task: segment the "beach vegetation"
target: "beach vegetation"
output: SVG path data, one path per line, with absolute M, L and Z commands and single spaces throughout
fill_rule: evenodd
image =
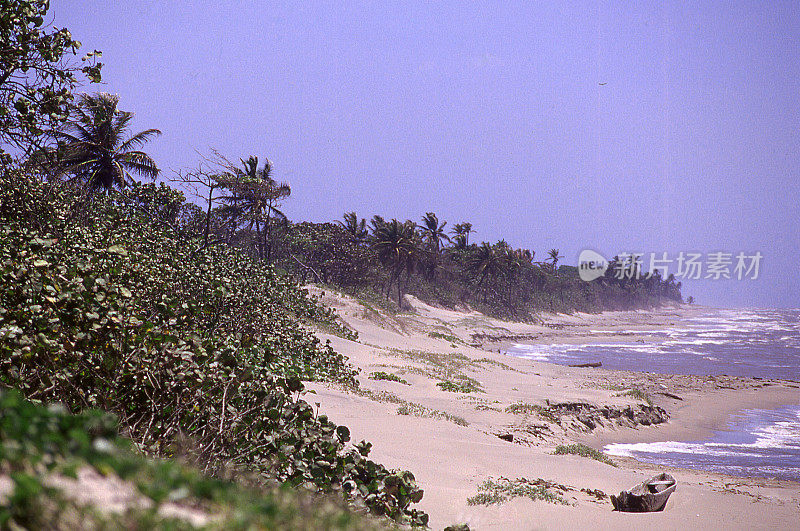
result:
M 384 371 L 377 371 L 373 372 L 369 375 L 369 379 L 376 380 L 394 381 L 406 385 L 410 385 L 408 381 L 392 373 L 388 373 Z
M 147 129 L 129 136 L 127 134 L 134 113 L 118 110 L 119 97 L 115 94 L 81 94 L 72 112 L 73 116 L 53 133 L 59 144 L 41 160 L 50 178 L 65 177 L 78 180 L 78 185 L 90 193 L 100 190 L 108 191 L 114 188 L 122 190 L 135 183 L 132 172 L 153 181 L 160 173 L 154 160 L 143 151 L 136 149 L 162 133 L 156 128 Z
M 512 499 L 522 497 L 535 501 L 544 501 L 555 504 L 568 505 L 572 504 L 563 497 L 563 493 L 568 488 L 557 484 L 539 479 L 532 481 L 525 478 L 518 478 L 513 480 L 505 478 L 500 478 L 496 480 L 488 479 L 478 487 L 479 493 L 467 499 L 467 505 L 490 505 L 501 504 Z
M 508 371 L 517 372 L 517 370 L 509 365 L 499 361 L 489 358 L 481 358 L 473 361 L 473 365 L 479 365 L 483 364 L 498 367 Z
M 563 258 L 563 256 L 559 254 L 559 250 L 554 248 L 549 250 L 547 254 L 548 256 L 547 260 L 550 260 L 550 268 L 553 273 L 558 274 L 559 269 L 557 265 L 560 258 Z
M 387 391 L 374 391 L 365 387 L 358 386 L 358 385 L 349 384 L 339 386 L 343 391 L 357 395 L 377 402 L 399 404 L 407 404 L 407 401 L 406 401 L 395 394 Z
M 452 334 L 449 334 L 436 331 L 432 331 L 427 334 L 433 338 L 442 340 L 447 341 L 454 345 L 460 344 L 464 345 L 464 341 L 460 338 Z
M 532 404 L 521 402 L 511 404 L 505 408 L 505 411 L 512 414 L 523 415 L 535 415 L 552 423 L 558 423 L 558 416 L 551 410 L 543 406 L 536 404 Z
M 651 406 L 653 405 L 652 398 L 648 393 L 643 390 L 639 388 L 633 388 L 615 395 L 619 397 L 625 396 L 629 396 L 633 398 L 644 402 Z
M 129 440 L 120 436 L 116 417 L 98 410 L 88 410 L 72 415 L 63 407 L 26 401 L 17 391 L 0 391 L 0 469 L 10 480 L 10 492 L 0 500 L 0 524 L 3 528 L 94 529 L 192 529 L 199 525 L 206 529 L 386 529 L 386 523 L 350 507 L 339 496 L 315 494 L 305 490 L 288 489 L 255 481 L 235 482 L 225 477 L 208 475 L 194 465 L 176 460 L 144 458 Z M 116 512 L 104 511 L 87 504 L 84 496 L 75 493 L 87 476 L 95 488 L 130 490 L 131 494 Z M 226 476 L 240 475 L 241 471 L 232 470 Z M 398 486 L 404 478 L 397 478 Z
M 389 274 L 385 289 L 387 298 L 389 298 L 392 286 L 397 284 L 397 300 L 398 306 L 402 307 L 402 286 L 401 277 L 405 271 L 407 284 L 418 259 L 419 241 L 419 234 L 416 230 L 413 222 L 407 221 L 403 223 L 393 218 L 390 222 L 376 221 L 371 247 L 375 251 L 377 259 Z
M 338 225 L 343 228 L 356 243 L 362 243 L 366 241 L 369 234 L 366 228 L 366 220 L 362 217 L 360 221 L 355 211 L 343 214 L 343 220 L 337 222 Z
M 469 246 L 469 236 L 473 231 L 471 223 L 468 222 L 456 223 L 451 230 L 451 234 L 455 237 L 451 240 L 453 243 L 455 248 L 463 250 Z
M 453 415 L 443 411 L 432 409 L 417 403 L 412 403 L 406 402 L 398 408 L 397 413 L 400 415 L 408 415 L 426 418 L 441 419 L 449 421 L 461 426 L 468 426 L 469 424 L 465 419 L 459 416 Z
M 440 388 L 445 391 L 460 393 L 464 393 L 483 392 L 483 390 L 478 386 L 474 380 L 458 381 L 445 380 L 437 383 L 436 385 Z
M 418 267 L 423 276 L 429 280 L 435 279 L 441 256 L 441 249 L 443 244 L 450 242 L 450 238 L 445 231 L 446 221 L 440 223 L 436 214 L 428 211 L 422 219 L 422 224 L 417 225 L 420 232 L 423 243 Z
M 69 119 L 72 112 L 76 89 L 86 84 L 101 82 L 102 64 L 98 60 L 102 54 L 96 50 L 85 54 L 78 60 L 81 42 L 75 39 L 68 29 L 51 27 L 50 2 L 46 0 L 16 0 L 3 2 L 0 12 L 0 26 L 2 30 L 2 43 L 0 47 L 0 136 L 0 163 L 11 163 L 13 153 L 22 159 L 36 152 L 42 152 L 56 144 L 52 132 L 63 126 Z
M 587 386 L 591 387 L 613 391 L 625 391 L 630 389 L 630 386 L 625 385 L 621 384 L 605 383 L 592 383 Z
M 586 445 L 582 444 L 573 444 L 569 445 L 560 445 L 555 448 L 554 455 L 577 455 L 593 459 L 616 467 L 616 463 L 610 458 L 601 452 Z
M 67 182 L 55 185 L 12 169 L 0 178 L 0 308 L 0 382 L 32 399 L 61 404 L 71 411 L 99 408 L 116 415 L 125 434 L 146 454 L 171 458 L 178 441 L 191 441 L 184 453 L 210 474 L 219 474 L 230 466 L 241 467 L 265 479 L 362 503 L 373 511 L 408 523 L 424 517 L 410 506 L 410 492 L 385 486 L 396 474 L 349 447 L 349 431 L 318 414 L 302 398 L 305 380 L 323 380 L 353 384 L 355 372 L 344 357 L 310 333 L 315 322 L 341 328 L 332 311 L 323 307 L 293 280 L 231 246 L 200 247 L 200 234 L 191 235 L 195 209 L 177 192 L 162 184 L 131 184 L 122 200 L 114 193 L 95 196 L 85 210 L 89 215 L 82 222 L 69 215 L 84 190 Z
M 318 270 L 326 262 L 350 265 L 338 269 L 359 272 L 343 280 L 329 279 L 333 286 L 356 296 L 364 290 L 380 293 L 387 300 L 392 299 L 398 309 L 408 309 L 402 294 L 411 294 L 428 303 L 452 309 L 470 307 L 497 318 L 535 322 L 539 312 L 592 312 L 646 308 L 681 299 L 680 284 L 673 278 L 662 278 L 658 273 L 646 278 L 617 278 L 617 270 L 628 266 L 615 260 L 606 275 L 592 282 L 581 281 L 576 267 L 558 264 L 562 256 L 553 248 L 545 261 L 534 261 L 535 252 L 528 249 L 515 249 L 507 241 L 468 243 L 468 234 L 474 231 L 469 223 L 457 224 L 451 232 L 452 238 L 446 238 L 446 223 L 429 211 L 418 225 L 411 220 L 385 219 L 379 215 L 373 216 L 369 224 L 348 212 L 336 226 L 351 245 L 341 245 L 332 256 L 320 257 L 314 269 Z M 308 222 L 286 223 L 279 236 L 286 242 L 274 256 L 274 262 L 301 279 L 319 282 L 307 267 L 309 260 L 297 260 L 301 255 L 307 258 L 313 254 L 314 242 L 296 243 L 293 234 L 298 226 L 304 224 L 307 230 Z
M 409 366 L 404 368 L 405 372 L 418 374 L 443 381 L 449 381 L 455 384 L 481 392 L 483 388 L 479 381 L 465 374 L 463 370 L 474 366 L 479 363 L 467 356 L 459 352 L 447 353 L 441 353 L 418 350 L 405 350 L 393 348 L 384 349 L 388 354 L 400 357 L 418 363 L 424 364 L 424 367 Z
M 483 411 L 487 410 L 492 411 L 502 412 L 504 410 L 502 408 L 495 405 L 501 403 L 497 400 L 490 401 L 485 399 L 478 396 L 470 395 L 464 395 L 457 398 L 461 399 L 466 400 L 474 404 L 475 409 L 479 411 Z

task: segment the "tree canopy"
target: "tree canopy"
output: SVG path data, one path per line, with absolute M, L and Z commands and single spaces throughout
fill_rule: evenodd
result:
M 48 140 L 47 133 L 56 129 L 68 120 L 73 99 L 73 91 L 85 82 L 100 83 L 102 63 L 96 62 L 101 52 L 90 52 L 77 61 L 78 51 L 82 46 L 66 28 L 57 28 L 46 22 L 50 4 L 48 0 L 0 0 L 0 91 L 0 156 L 7 161 L 10 157 L 9 150 L 18 150 L 22 156 L 42 149 Z
M 136 149 L 162 133 L 157 129 L 148 129 L 124 138 L 134 114 L 118 110 L 119 96 L 103 93 L 91 95 L 85 94 L 80 96 L 79 104 L 74 111 L 75 119 L 67 122 L 63 128 L 54 133 L 59 143 L 53 163 L 57 171 L 73 175 L 90 190 L 124 188 L 133 183 L 132 172 L 154 180 L 159 174 L 155 161 L 144 152 Z

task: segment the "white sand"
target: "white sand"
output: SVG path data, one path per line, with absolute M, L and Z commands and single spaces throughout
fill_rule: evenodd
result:
M 575 342 L 603 341 L 608 338 L 597 330 L 642 330 L 670 326 L 698 309 L 677 308 L 648 312 L 608 312 L 600 315 L 548 316 L 541 325 L 502 322 L 474 312 L 456 312 L 432 307 L 409 297 L 414 312 L 393 316 L 363 306 L 348 297 L 328 292 L 324 298 L 359 335 L 358 343 L 320 333 L 361 369 L 360 384 L 373 395 L 367 396 L 320 383 L 308 385 L 318 393 L 305 396 L 310 403 L 320 402 L 320 412 L 349 427 L 354 441 L 365 439 L 373 443 L 371 458 L 390 467 L 411 470 L 426 493 L 418 507 L 429 513 L 431 529 L 466 521 L 472 529 L 654 528 L 671 529 L 793 528 L 800 522 L 800 484 L 783 481 L 734 478 L 712 473 L 675 469 L 669 469 L 679 483 L 664 512 L 645 514 L 614 513 L 609 499 L 597 500 L 579 489 L 596 489 L 615 495 L 662 470 L 630 459 L 617 459 L 619 468 L 578 456 L 551 455 L 557 444 L 579 441 L 598 449 L 608 442 L 624 442 L 698 439 L 724 423 L 729 414 L 745 408 L 800 403 L 800 391 L 789 382 L 716 377 L 666 376 L 588 368 L 570 368 L 498 354 L 504 341 Z M 537 415 L 510 414 L 503 409 L 517 402 L 540 405 L 576 401 L 619 407 L 641 403 L 630 397 L 621 397 L 607 387 L 634 384 L 647 388 L 656 404 L 665 408 L 672 417 L 665 425 L 628 428 L 605 426 L 588 433 L 574 430 L 579 423 L 556 425 Z M 522 498 L 491 506 L 466 504 L 484 480 L 498 477 L 548 480 L 574 488 L 563 495 L 574 505 L 565 506 Z M 392 393 L 397 399 L 467 420 L 467 427 L 447 419 L 398 414 L 398 404 L 374 399 L 381 391 Z M 461 373 L 478 381 L 485 392 L 465 394 L 443 391 L 435 383 Z M 374 370 L 395 373 L 411 385 L 367 378 Z M 456 342 L 429 336 L 432 331 L 460 338 Z M 682 401 L 654 393 L 662 389 L 681 396 Z M 516 442 L 506 442 L 495 434 L 513 433 Z

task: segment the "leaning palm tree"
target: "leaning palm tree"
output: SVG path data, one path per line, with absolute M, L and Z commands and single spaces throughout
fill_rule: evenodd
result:
M 133 182 L 132 172 L 154 180 L 159 174 L 159 170 L 151 157 L 142 151 L 135 150 L 162 133 L 157 129 L 148 129 L 125 138 L 133 113 L 117 110 L 118 96 L 105 93 L 81 95 L 74 112 L 74 119 L 67 123 L 64 129 L 55 133 L 59 143 L 55 154 L 57 174 L 62 175 L 71 175 L 86 186 L 88 191 L 123 189 Z

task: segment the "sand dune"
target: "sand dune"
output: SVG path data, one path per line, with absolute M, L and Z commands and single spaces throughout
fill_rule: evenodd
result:
M 800 391 L 789 382 L 722 377 L 676 376 L 565 367 L 508 356 L 496 352 L 509 342 L 574 342 L 605 341 L 603 331 L 647 329 L 670 326 L 700 310 L 686 307 L 666 308 L 651 312 L 607 312 L 601 315 L 545 316 L 539 324 L 508 323 L 473 312 L 459 312 L 432 307 L 408 296 L 411 311 L 393 316 L 343 295 L 327 292 L 322 296 L 360 336 L 356 342 L 322 334 L 360 370 L 360 392 L 319 383 L 308 385 L 318 394 L 305 396 L 335 422 L 350 426 L 354 441 L 365 439 L 374 443 L 372 457 L 388 466 L 412 470 L 426 493 L 419 506 L 430 514 L 433 530 L 464 521 L 473 529 L 651 528 L 677 529 L 786 528 L 800 522 L 800 485 L 785 481 L 733 478 L 718 474 L 670 468 L 679 483 L 664 513 L 628 514 L 614 512 L 606 495 L 619 493 L 662 469 L 627 458 L 615 458 L 618 467 L 576 455 L 552 455 L 556 445 L 580 442 L 599 449 L 606 443 L 698 439 L 724 423 L 729 414 L 748 407 L 766 407 L 799 402 Z M 467 502 L 487 479 L 546 481 L 545 491 L 564 499 L 568 505 L 519 497 L 493 505 L 471 505 Z M 641 388 L 671 417 L 665 423 L 647 426 L 643 402 L 631 396 L 621 396 L 620 389 Z M 408 383 L 369 379 L 376 370 L 394 374 Z M 437 384 L 444 382 L 480 389 L 469 393 L 447 391 Z M 637 413 L 635 420 L 607 418 L 602 415 L 625 410 Z M 580 404 L 575 415 L 562 404 Z M 638 340 L 634 331 L 627 339 Z

